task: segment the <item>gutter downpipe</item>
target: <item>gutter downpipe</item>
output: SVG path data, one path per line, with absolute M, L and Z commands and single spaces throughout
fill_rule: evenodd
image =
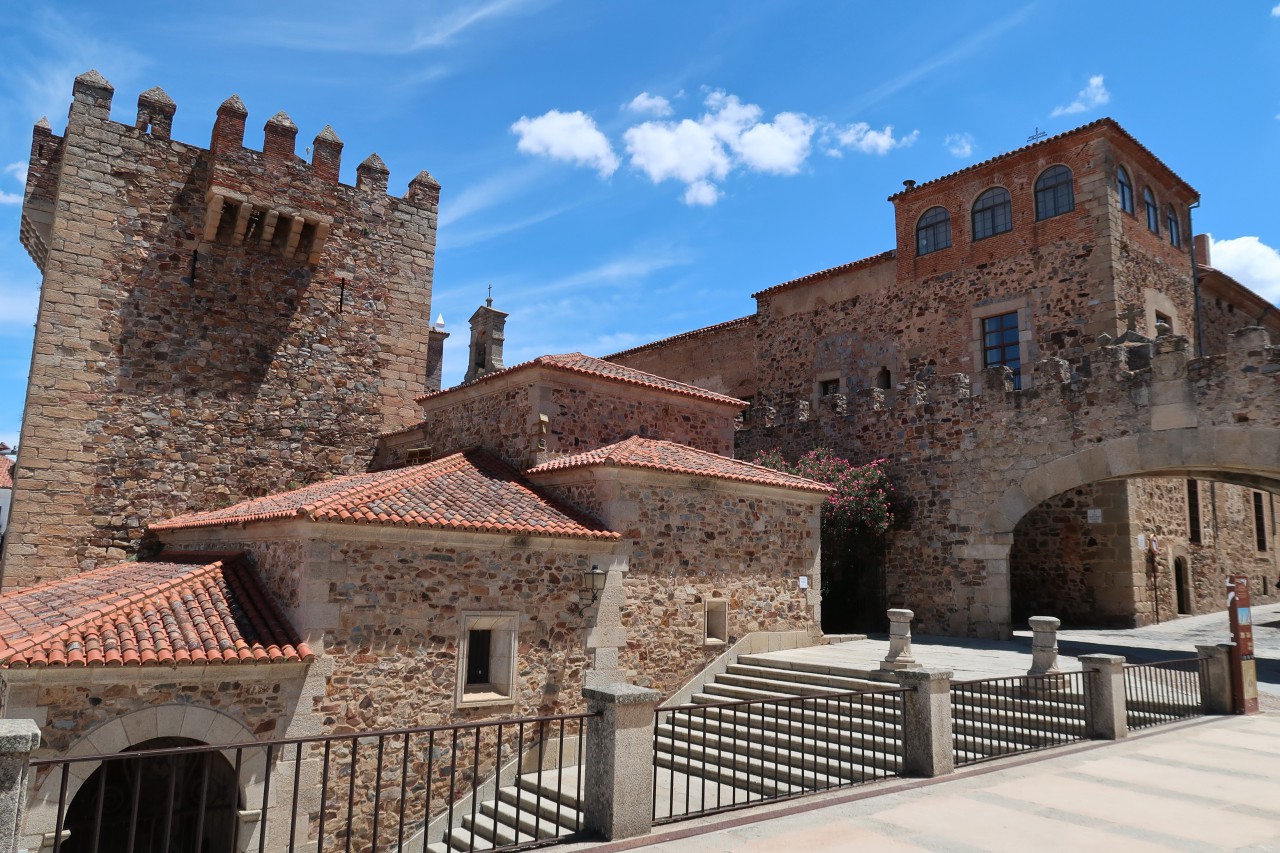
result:
M 1197 357 L 1204 357 L 1202 309 L 1201 308 L 1200 280 L 1198 273 L 1198 264 L 1196 259 L 1194 230 L 1191 211 L 1199 207 L 1201 202 L 1198 197 L 1193 204 L 1188 205 L 1188 225 L 1191 236 L 1190 243 L 1190 257 L 1192 269 L 1194 308 L 1194 317 L 1196 333 L 1196 351 Z

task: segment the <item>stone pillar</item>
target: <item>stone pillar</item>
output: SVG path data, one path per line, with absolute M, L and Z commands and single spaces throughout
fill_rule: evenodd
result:
M 1057 631 L 1060 625 L 1060 620 L 1053 617 L 1036 616 L 1029 619 L 1029 624 L 1033 632 L 1032 655 L 1032 665 L 1027 674 L 1033 676 L 1059 674 L 1058 658 Z
M 910 609 L 889 609 L 887 613 L 890 623 L 889 650 L 887 655 L 880 665 L 881 671 L 894 671 L 919 668 L 920 664 L 916 662 L 912 654 L 911 637 L 911 621 L 914 614 Z
M 1079 656 L 1084 672 L 1084 688 L 1089 719 L 1087 732 L 1092 739 L 1120 739 L 1127 736 L 1126 701 L 1124 686 L 1124 671 L 1125 657 L 1105 654 L 1091 654 Z
M 1230 667 L 1232 644 L 1196 645 L 1199 656 L 1207 659 L 1199 674 L 1201 694 L 1206 713 L 1211 714 L 1230 714 L 1234 713 Z
M 911 691 L 904 694 L 903 747 L 903 774 L 909 776 L 933 777 L 953 773 L 955 765 L 950 690 L 952 670 L 915 668 L 903 670 L 897 673 L 898 682 Z
M 27 803 L 30 753 L 40 745 L 41 737 L 39 728 L 34 721 L 27 719 L 0 719 L 0 853 L 15 853 L 18 849 L 20 835 L 24 821 Z
M 655 707 L 662 696 L 658 691 L 622 683 L 583 688 L 583 697 L 587 699 L 589 712 L 600 715 L 588 719 L 586 751 L 587 760 L 583 807 L 584 827 L 589 832 L 598 833 L 608 840 L 632 837 L 648 833 L 652 827 L 653 735 Z

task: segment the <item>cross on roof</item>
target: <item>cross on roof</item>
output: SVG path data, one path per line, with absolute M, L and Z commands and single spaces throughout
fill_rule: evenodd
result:
M 1127 306 L 1127 310 L 1119 315 L 1118 318 L 1126 321 L 1126 332 L 1132 332 L 1136 333 L 1136 321 L 1142 316 L 1142 312 L 1134 305 L 1131 303 Z
M 488 287 L 488 294 L 486 300 L 486 306 L 491 307 L 493 302 L 492 297 L 492 286 L 491 283 Z

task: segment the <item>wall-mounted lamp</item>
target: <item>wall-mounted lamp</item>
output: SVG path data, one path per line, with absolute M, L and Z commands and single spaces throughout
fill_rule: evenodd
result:
M 584 598 L 589 596 L 589 600 L 582 602 L 575 606 L 571 606 L 572 611 L 580 614 L 599 600 L 601 594 L 605 588 L 608 573 L 594 564 L 589 570 L 583 572 L 581 576 L 580 595 Z

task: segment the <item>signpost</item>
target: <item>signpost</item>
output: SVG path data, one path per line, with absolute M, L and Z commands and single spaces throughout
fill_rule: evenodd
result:
M 1248 577 L 1241 575 L 1233 575 L 1228 578 L 1228 609 L 1233 646 L 1231 656 L 1231 668 L 1233 703 L 1237 714 L 1253 714 L 1259 712 L 1251 610 L 1251 602 Z

